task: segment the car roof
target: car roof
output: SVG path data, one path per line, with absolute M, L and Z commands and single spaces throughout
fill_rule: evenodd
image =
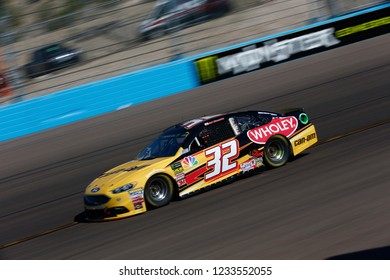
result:
M 215 123 L 222 120 L 239 115 L 244 114 L 256 114 L 260 113 L 269 114 L 275 114 L 274 112 L 264 111 L 241 111 L 239 112 L 235 112 L 225 113 L 201 117 L 182 122 L 176 125 L 177 126 L 183 127 L 188 130 L 192 130 L 204 125 Z

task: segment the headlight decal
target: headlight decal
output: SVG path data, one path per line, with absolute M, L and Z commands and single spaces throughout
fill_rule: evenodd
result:
M 120 187 L 116 188 L 115 189 L 111 191 L 114 194 L 116 194 L 131 190 L 135 185 L 134 183 L 130 183 L 125 185 L 124 185 Z

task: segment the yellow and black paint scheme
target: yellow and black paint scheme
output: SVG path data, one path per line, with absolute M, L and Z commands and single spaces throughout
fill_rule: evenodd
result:
M 165 204 L 174 196 L 182 198 L 193 194 L 203 189 L 225 182 L 229 182 L 231 178 L 254 170 L 267 164 L 267 149 L 273 150 L 269 144 L 271 140 L 283 139 L 282 143 L 288 143 L 287 156 L 295 156 L 313 145 L 318 141 L 315 127 L 309 120 L 306 113 L 301 109 L 293 109 L 284 114 L 252 111 L 226 114 L 200 118 L 176 125 L 186 131 L 186 139 L 172 156 L 129 161 L 110 170 L 97 177 L 85 190 L 84 201 L 86 219 L 92 221 L 110 220 L 122 218 L 142 213 L 151 208 L 155 208 L 162 205 L 153 205 L 148 198 L 150 182 L 156 179 L 166 182 L 167 189 L 170 193 Z M 286 160 L 282 159 L 280 162 L 276 162 L 273 167 L 285 164 Z M 219 140 L 212 139 L 213 133 Z M 206 130 L 208 135 L 201 134 Z M 210 140 L 209 144 L 205 144 L 206 140 Z M 200 147 L 193 148 L 195 144 Z

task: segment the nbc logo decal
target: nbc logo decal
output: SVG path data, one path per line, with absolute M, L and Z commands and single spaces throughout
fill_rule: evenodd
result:
M 182 162 L 182 165 L 189 168 L 197 165 L 198 164 L 198 160 L 193 156 L 189 156 L 185 158 L 184 158 Z

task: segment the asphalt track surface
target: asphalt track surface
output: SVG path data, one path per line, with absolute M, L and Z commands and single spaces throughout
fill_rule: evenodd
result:
M 1 207 L 0 222 L 0 259 L 316 259 L 339 258 L 389 258 L 390 233 L 390 151 L 389 147 L 390 125 L 390 35 L 380 37 L 206 86 L 187 92 L 52 130 L 0 144 L 0 203 Z M 99 223 L 75 223 L 73 218 L 83 211 L 82 199 L 84 186 L 105 170 L 135 157 L 136 153 L 163 129 L 172 124 L 195 117 L 223 112 L 254 109 L 269 110 L 304 106 L 316 126 L 319 137 L 323 142 L 281 168 L 260 173 L 181 201 L 175 201 L 166 207 L 118 221 Z

